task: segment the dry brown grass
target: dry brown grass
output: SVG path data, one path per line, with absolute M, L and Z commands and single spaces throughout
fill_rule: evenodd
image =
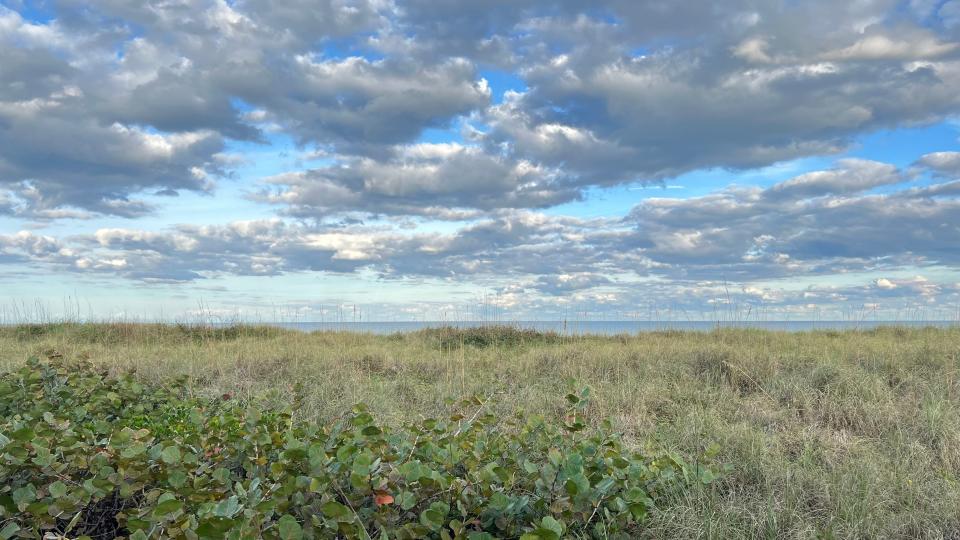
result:
M 0 328 L 0 370 L 34 355 L 60 353 L 70 357 L 83 357 L 116 370 L 134 369 L 146 380 L 162 382 L 182 373 L 193 377 L 196 392 L 218 394 L 230 391 L 244 398 L 289 401 L 295 384 L 300 383 L 305 401 L 298 413 L 306 418 L 331 417 L 358 401 L 367 402 L 379 417 L 391 422 L 443 413 L 446 398 L 474 394 L 496 394 L 495 406 L 505 413 L 519 409 L 551 415 L 559 412 L 570 380 L 593 387 L 592 419 L 611 418 L 632 444 L 651 442 L 693 455 L 715 442 L 722 446 L 721 459 L 734 469 L 714 486 L 690 493 L 650 522 L 650 537 L 709 538 L 960 538 L 960 329 L 885 329 L 863 332 L 778 333 L 752 330 L 647 333 L 634 337 L 565 338 L 557 335 L 490 330 L 479 332 L 435 331 L 393 336 L 370 336 L 330 332 L 308 334 L 256 326 L 215 330 L 153 325 L 64 325 Z

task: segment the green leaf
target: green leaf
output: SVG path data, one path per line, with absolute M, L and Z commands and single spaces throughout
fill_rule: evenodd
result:
M 21 528 L 16 522 L 10 521 L 0 530 L 0 540 L 7 540 L 13 537 Z
M 708 468 L 700 468 L 698 472 L 701 483 L 705 484 L 709 484 L 713 482 L 717 479 L 717 475 L 713 471 Z
M 287 514 L 278 519 L 278 529 L 279 535 L 282 540 L 301 540 L 303 537 L 303 531 L 301 526 L 298 522 L 292 515 Z
M 445 516 L 435 509 L 426 509 L 420 515 L 420 522 L 424 525 L 435 531 L 439 529 L 443 524 Z
M 408 491 L 403 491 L 397 498 L 397 504 L 405 511 L 409 510 L 414 507 L 417 503 L 417 498 L 412 492 Z
M 631 502 L 635 502 L 644 500 L 647 496 L 646 492 L 642 489 L 638 487 L 634 487 L 627 491 L 625 495 L 626 500 Z
M 548 452 L 548 459 L 555 467 L 559 465 L 562 459 L 562 456 L 560 452 L 557 448 L 550 448 Z
M 215 538 L 219 539 L 224 537 L 225 535 L 236 524 L 233 520 L 220 517 L 214 517 L 203 522 L 198 526 L 195 532 L 201 538 Z
M 154 515 L 161 517 L 165 516 L 182 509 L 184 505 L 183 502 L 175 499 L 169 499 L 157 505 L 154 510 Z
M 48 490 L 51 496 L 57 499 L 61 498 L 66 494 L 67 490 L 67 486 L 63 482 L 58 480 L 48 486 Z
M 187 475 L 183 470 L 177 469 L 168 474 L 168 481 L 170 485 L 176 488 L 180 488 L 184 486 L 187 481 Z
M 11 434 L 13 439 L 18 441 L 25 442 L 32 440 L 35 436 L 34 431 L 28 427 L 25 427 L 15 431 Z
M 214 508 L 213 514 L 220 517 L 232 517 L 239 511 L 241 507 L 238 500 L 238 497 L 234 495 L 228 499 L 217 504 Z
M 36 500 L 36 495 L 37 495 L 35 487 L 31 484 L 26 484 L 28 485 L 15 489 L 12 493 L 13 502 L 19 506 L 28 504 Z
M 564 531 L 564 527 L 562 523 L 556 519 L 551 516 L 544 516 L 541 521 L 541 525 L 542 527 L 555 533 L 558 538 L 562 535 Z
M 641 521 L 645 519 L 647 513 L 647 509 L 646 505 L 642 502 L 634 502 L 629 505 L 629 509 L 631 514 L 636 520 Z
M 420 522 L 424 525 L 435 531 L 439 529 L 445 524 L 447 515 L 449 511 L 449 506 L 444 503 L 438 502 L 433 502 L 431 506 L 420 514 Z
M 164 448 L 161 454 L 161 459 L 166 463 L 171 464 L 180 463 L 181 459 L 181 454 L 179 449 L 175 446 L 169 446 Z
M 223 484 L 227 484 L 230 480 L 230 472 L 227 468 L 220 467 L 215 470 L 212 475 L 213 479 Z
M 365 476 L 369 474 L 371 466 L 373 462 L 372 456 L 367 452 L 365 452 L 360 454 L 355 458 L 352 469 L 354 474 Z
M 147 446 L 142 443 L 137 443 L 135 444 L 123 449 L 120 454 L 122 458 L 129 459 L 135 457 L 143 453 L 147 450 Z
M 323 504 L 320 508 L 321 512 L 326 516 L 330 518 L 337 519 L 350 515 L 350 511 L 348 507 L 335 501 L 331 500 Z

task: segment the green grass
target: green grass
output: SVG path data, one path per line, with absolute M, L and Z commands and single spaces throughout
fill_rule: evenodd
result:
M 563 414 L 562 397 L 572 383 L 591 386 L 594 396 L 587 414 L 592 421 L 610 418 L 632 446 L 650 442 L 685 455 L 699 455 L 712 444 L 720 445 L 719 460 L 734 467 L 721 481 L 687 494 L 652 519 L 647 530 L 650 537 L 709 538 L 960 538 L 960 330 L 891 328 L 860 332 L 781 333 L 753 330 L 648 333 L 633 337 L 570 337 L 504 329 L 459 331 L 450 329 L 386 336 L 323 332 L 309 334 L 264 327 L 208 329 L 181 326 L 62 324 L 0 328 L 0 370 L 13 368 L 32 355 L 85 358 L 119 373 L 132 368 L 145 381 L 162 382 L 182 373 L 191 377 L 197 394 L 217 395 L 229 392 L 239 397 L 288 403 L 295 383 L 302 383 L 304 396 L 297 414 L 304 420 L 332 419 L 362 400 L 384 424 L 437 415 L 447 410 L 445 398 L 490 394 L 503 414 L 521 409 L 551 416 Z

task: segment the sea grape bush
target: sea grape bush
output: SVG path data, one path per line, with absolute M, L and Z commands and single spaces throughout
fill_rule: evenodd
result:
M 290 409 L 261 411 L 231 398 L 201 399 L 187 394 L 183 379 L 168 387 L 146 386 L 130 375 L 113 377 L 88 365 L 31 360 L 24 368 L 0 377 L 0 538 L 257 538 L 375 538 L 556 539 L 568 537 L 630 538 L 636 534 L 648 514 L 692 483 L 713 481 L 713 470 L 703 465 L 691 466 L 673 454 L 638 454 L 625 449 L 607 425 L 587 431 L 582 411 L 589 392 L 568 395 L 569 415 L 556 426 L 539 418 L 492 416 L 478 397 L 459 404 L 448 419 L 430 419 L 395 430 L 378 425 L 363 404 L 324 426 L 294 421 Z

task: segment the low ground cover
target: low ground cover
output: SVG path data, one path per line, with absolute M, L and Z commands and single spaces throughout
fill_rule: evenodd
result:
M 0 371 L 19 370 L 30 355 L 49 361 L 87 361 L 115 376 L 133 370 L 138 384 L 165 386 L 178 376 L 186 376 L 184 390 L 193 399 L 214 400 L 229 392 L 232 403 L 255 403 L 277 410 L 290 409 L 292 422 L 328 426 L 357 403 L 365 402 L 379 429 L 394 430 L 451 415 L 450 400 L 476 395 L 488 404 L 484 414 L 514 419 L 518 412 L 540 416 L 563 431 L 571 382 L 592 389 L 591 401 L 579 411 L 583 423 L 595 428 L 608 418 L 625 451 L 652 458 L 664 452 L 685 458 L 691 468 L 705 455 L 717 452 L 712 461 L 731 470 L 712 483 L 695 482 L 681 490 L 662 493 L 657 512 L 649 512 L 638 535 L 653 538 L 956 538 L 960 528 L 960 330 L 887 328 L 873 331 L 784 333 L 750 330 L 722 330 L 708 333 L 666 332 L 614 337 L 571 337 L 504 330 L 465 331 L 447 330 L 390 336 L 370 336 L 342 333 L 302 333 L 257 327 L 210 330 L 195 327 L 67 324 L 0 329 Z

